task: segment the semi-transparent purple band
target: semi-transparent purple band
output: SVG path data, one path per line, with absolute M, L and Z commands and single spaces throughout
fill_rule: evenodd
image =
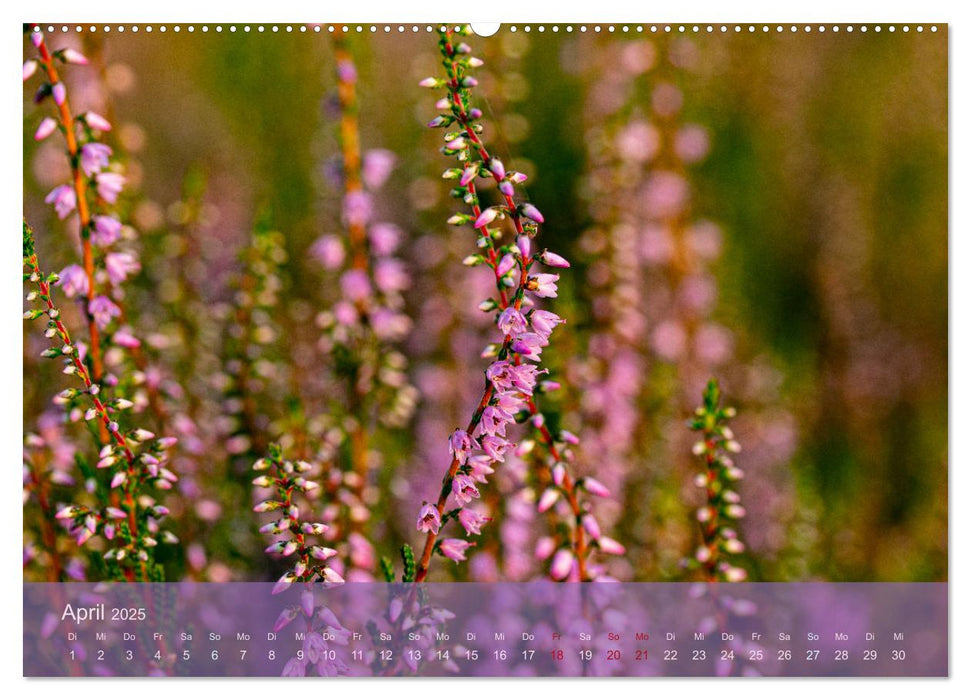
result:
M 294 585 L 273 595 L 274 583 L 24 584 L 24 676 L 335 676 L 705 676 L 728 675 L 799 676 L 946 676 L 948 672 L 948 591 L 946 583 L 755 583 L 733 584 L 643 583 L 558 584 L 516 583 Z

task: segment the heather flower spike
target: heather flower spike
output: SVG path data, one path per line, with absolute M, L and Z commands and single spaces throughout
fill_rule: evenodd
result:
M 178 476 L 167 466 L 169 450 L 175 439 L 160 439 L 146 429 L 136 428 L 125 433 L 120 425 L 124 412 L 132 408 L 133 402 L 122 397 L 110 399 L 104 397 L 71 336 L 51 295 L 51 288 L 59 279 L 57 275 L 46 275 L 40 270 L 30 227 L 23 222 L 23 249 L 24 281 L 35 288 L 27 297 L 38 305 L 25 312 L 25 318 L 32 320 L 47 316 L 47 337 L 55 340 L 42 356 L 63 361 L 64 373 L 78 377 L 81 389 L 65 389 L 55 400 L 71 412 L 86 404 L 82 419 L 94 422 L 107 436 L 96 467 L 104 472 L 98 479 L 108 491 L 103 500 L 90 505 L 72 505 L 62 508 L 56 515 L 81 546 L 100 533 L 110 544 L 103 554 L 110 573 L 117 579 L 145 581 L 160 580 L 162 573 L 154 563 L 152 553 L 160 538 L 169 542 L 176 541 L 175 535 L 159 530 L 159 522 L 169 511 L 153 497 L 152 489 L 163 491 L 170 489 Z M 73 283 L 79 293 L 83 284 L 78 277 Z
M 265 524 L 261 530 L 276 537 L 275 541 L 267 548 L 267 552 L 285 558 L 292 558 L 290 568 L 278 581 L 273 591 L 278 594 L 297 582 L 321 582 L 329 584 L 343 584 L 343 578 L 326 563 L 337 554 L 337 550 L 322 546 L 317 538 L 326 532 L 328 526 L 305 519 L 296 500 L 297 494 L 306 494 L 315 490 L 318 484 L 307 479 L 307 473 L 314 467 L 306 462 L 284 460 L 282 448 L 272 443 L 268 449 L 268 456 L 257 461 L 252 468 L 261 474 L 253 480 L 255 486 L 272 489 L 273 496 L 254 505 L 254 511 L 260 513 L 274 513 L 274 519 Z
M 415 581 L 426 578 L 432 554 L 436 551 L 455 561 L 463 560 L 466 541 L 450 538 L 437 542 L 438 534 L 456 519 L 467 534 L 479 534 L 485 517 L 468 515 L 467 506 L 481 497 L 478 484 L 485 484 L 494 464 L 504 462 L 513 444 L 506 432 L 519 412 L 530 416 L 554 462 L 564 461 L 533 398 L 539 376 L 547 372 L 538 366 L 553 327 L 563 320 L 549 312 L 533 317 L 527 313 L 540 299 L 556 297 L 558 275 L 544 272 L 531 273 L 537 263 L 562 268 L 569 265 L 563 257 L 547 252 L 533 257 L 531 241 L 544 217 L 532 203 L 515 201 L 515 186 L 526 179 L 490 154 L 481 138 L 481 111 L 471 105 L 472 89 L 478 83 L 469 71 L 483 64 L 465 43 L 455 43 L 455 37 L 468 34 L 467 28 L 442 28 L 439 47 L 446 73 L 445 78 L 427 78 L 421 86 L 447 90 L 447 97 L 437 104 L 444 112 L 429 123 L 432 128 L 454 128 L 444 134 L 443 154 L 456 158 L 458 167 L 447 170 L 442 179 L 459 181 L 450 194 L 468 207 L 452 216 L 447 223 L 460 226 L 472 225 L 480 253 L 465 260 L 466 264 L 490 266 L 496 285 L 496 295 L 479 306 L 488 312 L 497 311 L 497 339 L 482 355 L 494 360 L 486 369 L 486 387 L 467 427 L 454 431 L 449 442 L 452 458 L 436 503 L 423 505 L 417 528 L 427 534 Z M 574 524 L 567 554 L 577 562 L 578 579 L 587 579 L 586 559 L 590 550 L 579 521 L 586 508 L 579 499 L 576 482 L 566 476 L 559 487 L 573 508 Z M 501 204 L 485 207 L 481 206 L 476 181 L 478 177 L 492 178 L 500 188 Z M 500 245 L 503 235 L 499 223 L 510 219 L 515 237 L 510 244 Z M 447 511 L 450 500 L 456 506 Z
M 703 460 L 703 468 L 696 478 L 696 484 L 705 490 L 705 503 L 695 514 L 701 528 L 702 543 L 688 563 L 691 568 L 700 568 L 706 580 L 735 582 L 747 579 L 747 570 L 731 562 L 732 556 L 743 552 L 745 548 L 737 530 L 737 521 L 746 515 L 734 485 L 743 477 L 742 471 L 735 466 L 731 455 L 740 451 L 740 447 L 727 423 L 735 414 L 735 409 L 721 406 L 721 393 L 717 380 L 711 379 L 704 390 L 702 406 L 697 409 L 690 423 L 691 429 L 701 434 L 701 439 L 693 448 L 694 454 Z

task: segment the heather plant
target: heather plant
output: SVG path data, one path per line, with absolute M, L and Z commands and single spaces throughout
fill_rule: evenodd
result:
M 64 220 L 76 214 L 81 248 L 81 264 L 71 263 L 60 272 L 60 284 L 66 297 L 79 299 L 87 324 L 92 380 L 110 389 L 122 380 L 127 384 L 118 389 L 127 392 L 139 412 L 146 404 L 152 411 L 157 429 L 165 430 L 165 412 L 155 372 L 150 370 L 125 309 L 123 283 L 142 269 L 134 246 L 127 241 L 133 235 L 131 229 L 123 225 L 117 210 L 126 179 L 111 147 L 104 143 L 103 136 L 112 130 L 112 123 L 92 110 L 79 115 L 72 113 L 66 86 L 57 66 L 87 65 L 88 59 L 75 49 L 67 48 L 50 51 L 41 31 L 31 31 L 30 36 L 39 57 L 24 63 L 24 81 L 40 70 L 45 79 L 34 98 L 38 102 L 51 98 L 56 114 L 42 119 L 34 134 L 34 140 L 43 141 L 59 130 L 64 138 L 70 170 L 70 182 L 56 186 L 44 200 L 53 207 L 58 218 Z
M 262 473 L 253 480 L 253 484 L 260 489 L 270 489 L 270 496 L 253 507 L 256 513 L 274 513 L 276 519 L 269 521 L 260 528 L 261 532 L 274 538 L 274 542 L 266 548 L 266 552 L 289 562 L 287 570 L 279 579 L 274 592 L 282 592 L 296 582 L 343 583 L 343 578 L 327 565 L 327 561 L 337 554 L 336 550 L 318 544 L 316 540 L 328 530 L 327 524 L 306 519 L 305 515 L 314 501 L 312 493 L 320 489 L 319 483 L 306 478 L 314 469 L 313 465 L 304 461 L 293 462 L 285 459 L 279 445 L 271 444 L 268 448 L 268 456 L 254 462 L 253 469 Z M 298 500 L 302 499 L 308 502 L 302 505 Z
M 711 379 L 703 392 L 703 402 L 690 422 L 691 430 L 699 432 L 702 439 L 694 445 L 692 452 L 702 460 L 702 471 L 695 477 L 695 485 L 705 490 L 705 505 L 698 509 L 695 516 L 701 527 L 702 543 L 688 563 L 689 568 L 700 569 L 706 581 L 719 580 L 733 582 L 745 580 L 747 576 L 746 570 L 732 563 L 733 556 L 746 550 L 737 530 L 737 522 L 745 516 L 745 509 L 741 504 L 736 484 L 743 476 L 743 472 L 735 464 L 731 455 L 740 452 L 740 447 L 727 421 L 736 415 L 735 408 L 721 406 L 721 391 L 717 382 Z
M 607 494 L 594 479 L 572 479 L 566 467 L 570 452 L 560 447 L 574 438 L 569 434 L 553 436 L 533 397 L 545 371 L 537 365 L 553 330 L 563 319 L 551 312 L 536 307 L 537 300 L 556 297 L 559 274 L 531 271 L 536 262 L 555 269 L 570 266 L 563 257 L 546 250 L 533 255 L 532 240 L 544 218 L 537 208 L 528 202 L 516 204 L 514 187 L 526 180 L 524 174 L 506 169 L 501 160 L 490 155 L 480 137 L 482 111 L 471 105 L 471 89 L 479 83 L 470 71 L 482 64 L 467 44 L 454 38 L 468 34 L 465 27 L 441 30 L 439 46 L 447 78 L 426 78 L 421 85 L 435 89 L 447 88 L 447 96 L 435 105 L 443 112 L 429 123 L 430 128 L 445 128 L 443 154 L 456 158 L 460 167 L 445 170 L 443 179 L 459 181 L 450 194 L 467 205 L 471 213 L 455 213 L 448 221 L 454 226 L 471 225 L 476 232 L 476 246 L 483 252 L 468 256 L 463 263 L 470 266 L 487 265 L 495 277 L 497 296 L 481 302 L 480 310 L 495 314 L 501 339 L 486 348 L 482 357 L 494 360 L 485 373 L 485 389 L 466 429 L 456 429 L 447 441 L 452 458 L 436 502 L 424 502 L 418 514 L 418 530 L 427 533 L 414 580 L 425 580 L 433 553 L 461 562 L 472 544 L 463 538 L 439 538 L 439 533 L 453 520 L 459 522 L 467 537 L 480 531 L 484 517 L 481 512 L 464 507 L 480 497 L 479 484 L 486 484 L 495 464 L 505 461 L 505 452 L 513 446 L 505 432 L 519 414 L 538 431 L 542 448 L 547 449 L 554 483 L 545 499 L 552 502 L 564 494 L 572 515 L 571 538 L 551 556 L 551 575 L 562 580 L 570 576 L 587 580 L 588 540 L 596 547 L 601 536 L 594 520 L 587 530 L 583 525 L 586 510 L 579 504 L 582 490 L 602 496 Z M 500 203 L 484 207 L 476 189 L 476 178 L 489 178 L 497 183 Z M 501 245 L 504 234 L 499 222 L 509 219 L 514 230 L 514 242 Z M 446 511 L 450 498 L 455 507 Z
M 34 247 L 33 232 L 25 221 L 23 236 L 24 281 L 34 286 L 27 300 L 38 305 L 25 312 L 25 319 L 34 320 L 46 316 L 48 320 L 45 335 L 55 341 L 43 354 L 50 359 L 62 358 L 66 375 L 76 376 L 81 387 L 64 389 L 58 396 L 68 411 L 83 410 L 84 421 L 103 430 L 110 438 L 100 451 L 96 465 L 79 460 L 79 467 L 85 477 L 87 496 L 82 503 L 63 505 L 55 515 L 80 546 L 99 534 L 107 544 L 107 550 L 98 549 L 109 577 L 132 581 L 160 580 L 164 575 L 151 554 L 160 540 L 173 544 L 178 539 L 170 532 L 161 530 L 159 523 L 169 511 L 152 493 L 171 489 L 178 477 L 166 466 L 167 452 L 176 442 L 175 438 L 157 438 L 149 431 L 139 428 L 124 431 L 119 422 L 119 414 L 132 406 L 132 402 L 122 397 L 103 399 L 81 352 L 72 339 L 51 294 L 51 285 L 60 281 L 58 275 L 42 273 Z

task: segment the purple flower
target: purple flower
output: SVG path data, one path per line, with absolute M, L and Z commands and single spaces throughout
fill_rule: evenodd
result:
M 536 207 L 530 203 L 526 203 L 521 206 L 521 213 L 528 218 L 538 223 L 544 223 L 544 217 Z
M 76 264 L 71 264 L 64 268 L 59 274 L 59 283 L 65 295 L 71 298 L 77 295 L 86 295 L 88 291 L 88 278 L 83 268 Z
M 513 416 L 498 406 L 490 405 L 483 410 L 479 423 L 476 427 L 475 432 L 476 437 L 484 435 L 499 435 L 504 437 L 506 433 L 506 425 L 513 421 Z
M 83 115 L 83 119 L 88 126 L 93 129 L 104 132 L 110 131 L 112 127 L 111 125 L 104 117 L 97 113 L 90 111 Z
M 353 302 L 364 301 L 371 293 L 370 281 L 367 274 L 364 270 L 356 269 L 352 269 L 343 274 L 340 281 L 341 289 L 344 297 Z
M 457 429 L 450 435 L 449 444 L 450 453 L 458 460 L 460 464 L 465 464 L 472 450 L 478 447 L 477 443 L 465 430 Z
M 530 322 L 534 330 L 541 335 L 548 338 L 555 326 L 566 321 L 554 313 L 544 310 L 534 310 L 530 315 Z
M 526 331 L 527 325 L 526 319 L 521 312 L 514 307 L 510 306 L 503 310 L 499 316 L 497 324 L 499 328 L 505 335 L 510 336 L 518 335 Z
M 497 391 L 501 393 L 511 390 L 517 390 L 527 395 L 532 395 L 539 369 L 533 365 L 514 365 L 507 361 L 503 360 L 493 363 L 487 370 L 487 377 L 493 384 Z
M 105 247 L 112 244 L 120 238 L 122 226 L 121 222 L 114 217 L 106 216 L 95 216 L 93 219 L 93 227 L 91 231 L 91 240 L 93 244 L 101 247 Z
M 374 277 L 376 286 L 383 292 L 390 293 L 401 291 L 407 288 L 410 282 L 410 278 L 402 262 L 395 259 L 385 259 L 377 262 L 374 271 Z
M 112 340 L 113 344 L 130 349 L 139 348 L 141 344 L 138 338 L 133 335 L 128 328 L 121 328 L 112 335 Z
M 338 236 L 331 234 L 326 234 L 319 237 L 311 246 L 310 251 L 311 255 L 323 265 L 327 269 L 334 270 L 340 267 L 343 263 L 346 256 L 344 246 L 342 240 Z
M 83 171 L 89 178 L 109 165 L 109 158 L 112 153 L 112 149 L 107 145 L 97 142 L 89 142 L 82 146 L 80 154 L 80 164 Z
M 452 492 L 456 500 L 459 505 L 464 505 L 470 502 L 474 499 L 479 498 L 480 494 L 473 479 L 468 474 L 457 473 L 452 481 Z
M 358 191 L 354 192 L 348 192 L 344 199 L 343 209 L 343 213 L 345 221 L 349 226 L 364 226 L 370 218 L 372 209 L 370 197 L 364 192 Z
M 77 202 L 75 192 L 71 186 L 67 185 L 60 185 L 52 190 L 45 199 L 45 203 L 53 204 L 54 208 L 59 219 L 65 219 L 76 207 Z
M 511 445 L 511 443 L 499 436 L 487 435 L 481 441 L 483 450 L 495 461 L 504 462 L 504 453 Z
M 112 204 L 116 202 L 118 197 L 122 190 L 125 182 L 125 177 L 117 173 L 109 172 L 99 172 L 96 178 L 98 195 L 107 202 Z
M 510 254 L 506 254 L 497 264 L 495 273 L 498 277 L 502 277 L 512 270 L 516 264 L 515 258 Z
M 486 517 L 474 510 L 469 508 L 465 508 L 460 511 L 458 518 L 459 522 L 465 530 L 468 535 L 481 534 L 481 526 L 491 518 Z
M 51 117 L 45 117 L 40 123 L 34 135 L 34 139 L 37 141 L 43 140 L 56 130 L 57 126 L 57 122 Z
M 50 89 L 55 103 L 59 106 L 63 105 L 67 98 L 66 89 L 63 83 L 58 82 Z
M 510 346 L 512 350 L 528 360 L 539 362 L 542 348 L 549 344 L 547 339 L 543 336 L 537 333 L 524 333 L 515 339 Z
M 542 262 L 548 266 L 562 268 L 570 268 L 570 263 L 564 258 L 557 254 L 547 250 L 542 253 L 539 257 Z
M 340 81 L 346 83 L 354 83 L 357 79 L 357 73 L 356 68 L 353 62 L 348 60 L 342 60 L 337 62 L 337 76 Z
M 110 323 L 111 319 L 120 315 L 121 311 L 117 305 L 106 296 L 100 295 L 95 297 L 90 302 L 88 306 L 88 311 L 94 319 L 99 328 L 104 329 Z
M 550 576 L 556 580 L 564 580 L 570 573 L 574 564 L 574 556 L 571 550 L 561 549 L 556 552 L 553 558 L 550 569 Z
M 477 454 L 470 457 L 467 464 L 469 470 L 469 474 L 477 483 L 487 483 L 489 476 L 495 472 L 491 466 L 492 460 L 488 455 L 482 454 Z
M 466 559 L 465 550 L 472 546 L 469 542 L 460 539 L 450 538 L 442 541 L 440 546 L 442 554 L 448 558 L 456 562 L 462 561 Z
M 384 149 L 371 149 L 364 154 L 362 161 L 362 178 L 366 186 L 372 190 L 381 187 L 390 175 L 396 162 L 396 157 L 391 151 Z
M 371 249 L 374 254 L 380 256 L 385 256 L 390 255 L 395 252 L 400 242 L 401 236 L 401 230 L 395 225 L 388 223 L 375 223 L 369 228 L 368 235 Z
M 526 288 L 534 293 L 538 297 L 548 298 L 557 297 L 557 287 L 556 283 L 560 275 L 554 274 L 541 273 L 530 277 L 527 282 Z
M 417 522 L 417 529 L 422 532 L 430 532 L 437 534 L 441 524 L 439 512 L 435 506 L 426 502 L 420 509 Z
M 125 252 L 114 252 L 106 254 L 104 262 L 106 271 L 112 283 L 117 285 L 124 281 L 130 274 L 138 272 L 141 268 L 139 261 L 131 253 Z

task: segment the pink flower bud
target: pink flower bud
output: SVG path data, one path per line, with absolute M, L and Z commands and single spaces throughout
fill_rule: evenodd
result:
M 561 549 L 556 552 L 553 558 L 550 568 L 550 576 L 556 580 L 564 580 L 570 573 L 574 564 L 574 554 L 569 550 Z
M 497 218 L 499 211 L 497 207 L 491 207 L 482 211 L 478 218 L 475 221 L 473 225 L 476 229 L 486 226 L 491 223 Z
M 83 115 L 83 118 L 89 127 L 98 131 L 105 132 L 111 131 L 112 127 L 110 123 L 104 117 L 97 113 L 90 111 Z
M 35 141 L 40 141 L 46 138 L 57 129 L 57 123 L 52 117 L 45 117 L 40 123 L 34 135 Z
M 594 495 L 602 497 L 609 497 L 611 492 L 600 482 L 594 478 L 590 477 L 587 477 L 582 480 L 582 485 L 585 490 Z
M 506 254 L 499 262 L 496 267 L 496 275 L 499 277 L 503 277 L 515 267 L 516 261 L 510 254 Z
M 66 100 L 66 89 L 63 83 L 55 83 L 52 88 L 52 95 L 55 102 L 58 106 L 63 105 Z

